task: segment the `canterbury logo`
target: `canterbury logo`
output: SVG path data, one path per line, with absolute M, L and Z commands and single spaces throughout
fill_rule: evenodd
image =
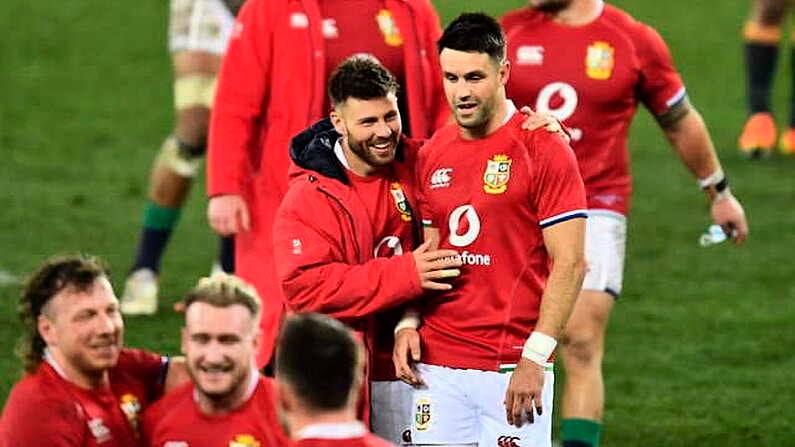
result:
M 430 183 L 430 189 L 448 187 L 450 186 L 452 169 L 450 168 L 440 168 L 433 172 L 431 176 Z
M 520 447 L 517 443 L 521 438 L 514 436 L 500 436 L 497 440 L 497 447 Z

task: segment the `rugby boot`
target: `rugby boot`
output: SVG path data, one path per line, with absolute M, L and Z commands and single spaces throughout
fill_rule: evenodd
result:
M 738 141 L 738 146 L 741 153 L 750 158 L 757 158 L 761 156 L 769 156 L 776 142 L 777 129 L 772 114 L 765 112 L 760 112 L 754 114 L 749 117 L 744 126 L 743 131 Z
M 125 283 L 125 288 L 121 300 L 121 310 L 124 315 L 152 315 L 157 312 L 158 298 L 158 282 L 157 275 L 151 270 L 146 268 L 142 268 L 132 272 L 128 277 Z
M 791 156 L 795 156 L 795 128 L 790 128 L 783 132 L 779 141 L 779 150 L 782 155 Z

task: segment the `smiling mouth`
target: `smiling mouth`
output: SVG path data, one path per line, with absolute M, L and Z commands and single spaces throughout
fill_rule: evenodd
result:
M 218 374 L 227 373 L 232 370 L 232 365 L 212 365 L 210 366 L 200 366 L 199 369 L 202 372 L 210 374 Z
M 477 106 L 477 103 L 461 103 L 456 105 L 456 108 L 460 111 L 466 112 L 474 110 Z

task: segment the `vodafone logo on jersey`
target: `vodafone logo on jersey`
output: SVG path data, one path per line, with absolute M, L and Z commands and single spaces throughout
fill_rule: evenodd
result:
M 461 205 L 451 212 L 448 221 L 449 236 L 448 240 L 451 245 L 455 247 L 463 248 L 468 246 L 475 242 L 481 231 L 481 221 L 475 208 L 471 205 Z M 491 265 L 492 260 L 491 255 L 487 254 L 471 252 L 467 250 L 463 250 L 458 255 L 464 265 L 476 265 L 487 266 Z
M 561 122 L 565 123 L 576 111 L 579 101 L 578 93 L 572 85 L 565 82 L 553 82 L 544 86 L 539 92 L 536 102 L 536 111 L 540 113 L 550 113 Z M 569 131 L 572 141 L 576 142 L 582 139 L 582 130 L 569 126 Z
M 430 179 L 430 189 L 443 188 L 449 187 L 452 179 L 451 177 L 453 169 L 449 168 L 441 168 L 434 171 Z
M 544 47 L 539 45 L 525 45 L 518 47 L 516 53 L 516 61 L 518 65 L 542 65 L 544 60 Z

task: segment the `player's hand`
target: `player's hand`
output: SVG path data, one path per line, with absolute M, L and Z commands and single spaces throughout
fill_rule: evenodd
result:
M 542 391 L 544 383 L 544 368 L 536 363 L 525 358 L 520 358 L 516 368 L 513 373 L 504 400 L 508 424 L 520 427 L 526 418 L 529 423 L 533 423 L 535 412 L 540 416 L 543 412 L 542 405 Z
M 414 386 L 419 386 L 424 384 L 414 369 L 412 365 L 420 360 L 421 356 L 421 347 L 419 334 L 416 329 L 408 328 L 403 328 L 396 333 L 393 351 L 393 361 L 395 368 L 395 373 L 398 378 L 408 384 Z
M 460 269 L 456 268 L 461 266 L 462 262 L 456 251 L 447 249 L 441 250 L 431 249 L 431 241 L 426 241 L 413 252 L 416 267 L 420 282 L 421 288 L 428 290 L 449 290 L 453 288 L 451 284 L 438 281 L 448 278 L 454 278 L 460 276 Z
M 213 230 L 222 236 L 229 236 L 250 229 L 250 217 L 247 205 L 240 195 L 232 194 L 213 197 L 209 200 L 207 212 L 208 221 Z
M 538 113 L 534 111 L 528 106 L 523 106 L 520 110 L 520 112 L 527 116 L 520 126 L 524 130 L 534 130 L 543 127 L 549 132 L 558 133 L 565 138 L 566 142 L 570 142 L 570 137 L 560 122 L 551 113 Z
M 723 229 L 724 233 L 733 239 L 734 243 L 738 245 L 742 243 L 748 235 L 749 231 L 744 211 L 741 205 L 733 195 L 730 193 L 713 201 L 711 208 L 711 214 L 713 221 Z

